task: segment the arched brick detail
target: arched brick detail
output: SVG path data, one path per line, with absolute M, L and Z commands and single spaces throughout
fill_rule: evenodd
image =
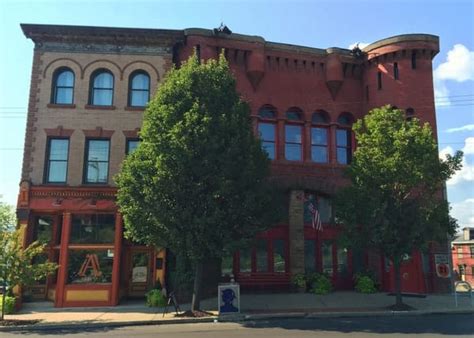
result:
M 111 138 L 113 134 L 116 131 L 112 130 L 105 130 L 101 127 L 97 126 L 96 129 L 92 129 L 88 130 L 84 129 L 83 130 L 84 135 L 88 138 L 94 138 L 92 137 L 101 138 Z
M 159 72 L 155 66 L 154 66 L 150 63 L 146 61 L 138 60 L 129 63 L 124 66 L 121 73 L 121 79 L 125 78 L 126 79 L 128 78 L 133 71 L 139 70 L 143 70 L 147 72 L 151 77 L 153 72 L 154 73 L 156 77 L 156 82 L 160 81 L 160 76 Z
M 86 65 L 83 69 L 83 71 L 81 75 L 81 79 L 82 79 L 87 76 L 88 78 L 92 73 L 94 71 L 100 68 L 104 68 L 108 70 L 113 74 L 115 78 L 120 78 L 118 79 L 122 80 L 122 70 L 118 64 L 112 61 L 104 59 L 100 59 L 91 62 Z M 115 70 L 110 69 L 109 65 L 112 65 Z M 98 64 L 98 66 L 96 66 L 92 67 L 92 66 Z M 88 71 L 90 67 L 92 70 Z
M 49 78 L 50 77 L 51 77 L 55 70 L 61 67 L 69 67 L 75 73 L 76 77 L 76 79 L 79 75 L 82 79 L 83 70 L 80 64 L 76 61 L 70 58 L 59 58 L 52 61 L 46 65 L 43 71 L 42 78 L 46 78 L 47 74 L 50 74 Z M 57 62 L 58 64 L 59 65 L 53 67 Z M 47 72 L 49 71 L 50 73 Z

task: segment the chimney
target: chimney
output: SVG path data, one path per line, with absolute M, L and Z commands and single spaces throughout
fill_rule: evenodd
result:
M 467 240 L 466 241 L 471 239 L 470 236 L 470 228 L 466 227 L 464 228 L 463 229 L 463 240 Z

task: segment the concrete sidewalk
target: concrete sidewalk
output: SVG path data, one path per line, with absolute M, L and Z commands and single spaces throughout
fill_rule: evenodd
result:
M 149 308 L 141 301 L 125 302 L 117 307 L 77 308 L 54 308 L 50 302 L 30 303 L 25 303 L 23 308 L 19 313 L 12 315 L 7 315 L 5 319 L 20 320 L 40 320 L 29 328 L 61 328 L 79 325 L 83 327 L 112 326 L 204 322 L 211 322 L 215 320 L 250 320 L 277 317 L 307 317 L 348 316 L 365 316 L 402 314 L 389 311 L 387 307 L 394 304 L 395 297 L 382 293 L 366 295 L 354 292 L 335 292 L 327 295 L 317 295 L 309 293 L 242 294 L 241 299 L 241 315 L 217 318 L 217 298 L 207 299 L 201 302 L 202 309 L 213 313 L 214 316 L 199 318 L 176 318 L 172 309 L 163 317 L 163 308 Z M 473 313 L 474 309 L 471 305 L 469 297 L 461 297 L 456 308 L 453 295 L 430 295 L 425 298 L 411 297 L 404 297 L 404 302 L 417 310 L 403 313 L 409 315 L 436 313 Z M 183 304 L 180 308 L 184 311 L 190 309 L 190 304 Z M 0 330 L 13 330 L 18 328 L 0 326 Z

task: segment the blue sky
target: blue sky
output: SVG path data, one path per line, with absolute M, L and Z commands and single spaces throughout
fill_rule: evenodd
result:
M 434 60 L 435 87 L 438 99 L 437 115 L 440 150 L 442 154 L 464 149 L 465 153 L 464 168 L 448 184 L 448 196 L 453 208 L 453 215 L 458 218 L 461 226 L 474 226 L 474 2 L 470 0 L 459 1 L 453 0 L 411 0 L 389 1 L 374 0 L 358 1 L 342 0 L 322 1 L 163 1 L 153 0 L 147 1 L 103 0 L 87 1 L 57 0 L 41 1 L 0 0 L 0 41 L 2 45 L 0 56 L 0 194 L 5 202 L 15 205 L 20 177 L 33 47 L 33 43 L 22 35 L 19 23 L 58 24 L 177 29 L 193 27 L 215 28 L 223 21 L 233 32 L 262 36 L 268 41 L 282 42 L 324 48 L 335 46 L 348 48 L 353 43 L 370 43 L 382 38 L 405 33 L 428 33 L 440 36 L 441 50 Z

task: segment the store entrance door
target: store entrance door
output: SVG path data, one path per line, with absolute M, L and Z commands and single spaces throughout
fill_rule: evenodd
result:
M 128 293 L 129 297 L 144 297 L 145 293 L 149 291 L 153 286 L 152 251 L 144 249 L 131 249 L 130 254 L 129 277 L 129 288 Z

